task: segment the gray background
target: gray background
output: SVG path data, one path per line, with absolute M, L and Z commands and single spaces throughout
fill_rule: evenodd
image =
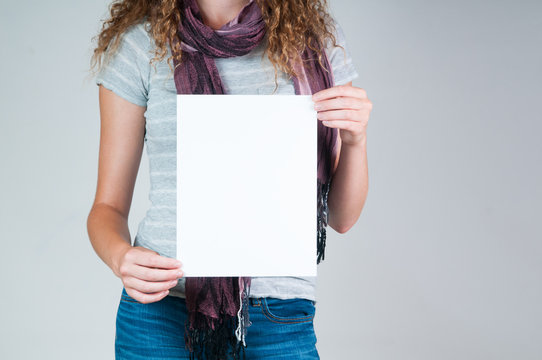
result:
M 540 221 L 542 198 L 540 89 L 542 50 L 542 3 L 538 1 L 331 1 L 332 11 L 342 25 L 360 76 L 353 84 L 366 89 L 375 106 L 368 127 L 369 195 L 359 222 L 344 236 L 330 231 L 326 259 L 319 267 L 318 300 L 315 324 L 322 359 L 542 359 L 542 250 Z M 40 1 L 2 1 L 0 36 L 2 40 L 0 162 L 1 173 L 0 232 L 3 247 L 1 255 L 0 359 L 112 359 L 116 311 L 122 284 L 94 253 L 86 234 L 86 220 L 95 192 L 99 138 L 98 87 L 85 78 L 92 47 L 90 39 L 99 29 L 99 18 L 105 18 L 108 2 Z M 133 234 L 148 205 L 148 161 L 144 154 L 129 221 Z

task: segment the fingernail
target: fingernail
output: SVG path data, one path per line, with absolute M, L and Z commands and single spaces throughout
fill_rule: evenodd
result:
M 178 273 L 177 271 L 177 276 L 180 277 L 182 277 L 183 273 L 184 272 L 180 271 Z
M 170 282 L 170 285 L 176 285 L 177 284 L 177 280 L 174 280 Z

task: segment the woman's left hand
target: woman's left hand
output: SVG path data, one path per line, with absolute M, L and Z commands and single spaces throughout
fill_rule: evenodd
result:
M 365 141 L 368 122 L 370 113 L 372 109 L 372 103 L 367 97 L 366 90 L 353 86 L 350 84 L 336 86 L 322 90 L 314 94 L 312 98 L 315 103 L 314 107 L 318 114 L 318 119 L 322 121 L 325 126 L 331 127 L 339 129 L 341 141 L 344 144 L 356 145 Z

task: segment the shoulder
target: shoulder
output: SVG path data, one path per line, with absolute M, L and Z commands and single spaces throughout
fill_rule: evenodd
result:
M 332 67 L 336 85 L 343 85 L 353 80 L 359 76 L 353 60 L 347 37 L 341 25 L 334 16 L 331 16 L 332 20 L 332 32 L 335 37 L 336 46 L 335 47 L 331 39 L 326 39 L 325 44 L 325 51 Z
M 331 24 L 330 30 L 333 34 L 335 37 L 337 44 L 342 44 L 346 42 L 346 40 L 343 28 L 340 23 L 335 16 L 331 15 L 330 14 L 331 21 L 332 19 L 330 26 Z M 326 46 L 326 48 L 331 49 L 333 46 L 331 39 L 327 39 Z
M 148 23 L 141 21 L 131 25 L 120 34 L 119 33 L 120 40 L 118 52 L 129 52 L 139 59 L 150 61 L 151 37 L 146 27 Z
M 150 79 L 150 72 L 151 66 L 150 61 L 152 57 L 149 34 L 146 30 L 143 22 L 139 22 L 128 27 L 123 32 L 119 34 L 119 43 L 117 49 L 108 48 L 105 54 L 103 66 L 96 78 L 96 84 L 101 85 L 113 91 L 118 95 L 135 104 L 142 106 L 146 106 L 148 98 Z

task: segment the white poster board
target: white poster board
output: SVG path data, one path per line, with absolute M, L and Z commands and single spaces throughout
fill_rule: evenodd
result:
M 177 257 L 183 264 L 184 277 L 239 276 L 316 276 L 317 152 L 317 115 L 311 95 L 177 95 Z

